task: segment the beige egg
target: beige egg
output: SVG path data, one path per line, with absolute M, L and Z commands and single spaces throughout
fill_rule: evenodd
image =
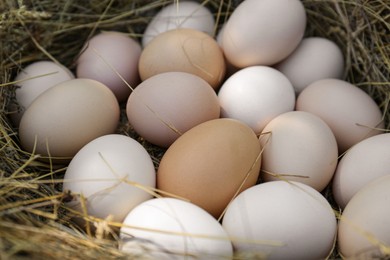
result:
M 219 87 L 224 77 L 226 68 L 223 54 L 216 40 L 207 34 L 198 30 L 185 28 L 181 28 L 168 31 L 158 35 L 145 47 L 141 54 L 139 62 L 139 72 L 142 80 L 145 80 L 157 74 L 168 72 L 177 71 L 190 73 L 198 76 L 202 78 L 207 82 L 215 89 Z
M 116 129 L 119 119 L 119 105 L 113 93 L 103 84 L 94 80 L 86 79 L 74 79 L 59 84 L 42 93 L 28 108 L 21 119 L 19 131 L 19 136 L 22 147 L 27 151 L 32 153 L 39 154 L 44 157 L 51 157 L 68 159 L 74 156 L 82 146 L 96 138 L 103 135 L 113 133 Z
M 344 70 L 344 58 L 341 49 L 332 41 L 328 39 L 320 37 L 309 37 L 303 39 L 294 52 L 281 62 L 275 65 L 275 68 L 282 72 L 291 82 L 294 87 L 296 93 L 299 94 L 305 87 L 318 80 L 328 78 L 342 78 Z
M 354 195 L 347 205 L 342 214 L 339 222 L 338 235 L 338 245 L 340 254 L 347 259 L 386 259 L 390 254 L 390 175 L 386 175 L 369 183 Z
M 339 152 L 342 153 L 357 143 L 369 137 L 382 133 L 384 127 L 384 123 L 382 119 L 382 114 L 378 106 L 372 98 L 361 89 L 350 83 L 339 79 L 323 79 L 314 82 L 305 88 L 297 98 L 296 106 L 296 110 L 309 112 L 318 116 L 326 122 L 332 130 L 336 138 L 338 144 Z
M 229 62 L 236 67 L 242 68 L 255 65 L 272 65 L 280 61 L 293 52 L 300 42 L 304 34 L 306 26 L 306 15 L 304 7 L 301 1 L 297 0 L 291 0 L 287 1 L 283 0 L 247 0 L 242 2 L 235 9 L 229 18 L 224 29 L 222 43 L 224 52 Z
M 87 78 L 96 80 L 102 83 L 112 90 L 119 102 L 126 101 L 131 91 L 131 87 L 135 87 L 139 82 L 138 63 L 141 52 L 141 46 L 139 42 L 122 33 L 114 31 L 108 31 L 97 34 L 88 41 L 77 60 L 77 78 Z
M 353 146 L 350 150 L 347 151 L 338 164 L 337 169 L 334 176 L 332 189 L 333 195 L 337 203 L 341 208 L 345 208 L 345 207 L 353 196 L 368 183 L 379 177 L 390 174 L 390 133 L 386 133 L 373 136 L 362 141 Z
M 15 126 L 19 125 L 22 116 L 24 112 L 35 99 L 42 93 L 48 89 L 62 82 L 69 80 L 74 79 L 74 76 L 70 70 L 64 66 L 51 61 L 38 61 L 28 65 L 19 72 L 15 78 L 16 84 L 15 97 L 18 104 L 11 107 L 11 110 L 16 112 L 10 115 Z
M 338 157 L 338 153 L 336 140 L 329 126 L 322 120 L 318 117 L 307 112 L 299 111 L 293 111 L 279 115 L 269 122 L 263 130 L 260 140 L 261 144 L 264 149 L 262 156 L 262 165 L 261 170 L 264 181 L 287 180 L 300 182 L 310 186 L 318 191 L 322 191 L 330 182 L 336 168 Z
M 220 114 L 220 108 L 217 96 L 215 92 L 205 80 L 195 75 L 183 72 L 166 72 L 150 77 L 137 86 L 130 96 L 127 103 L 126 112 L 129 121 L 137 133 L 150 142 L 163 147 L 168 147 L 181 135 L 193 127 L 203 122 L 210 120 L 219 118 Z
M 252 129 L 248 126 L 237 120 L 231 119 L 215 119 L 203 123 L 196 126 L 185 133 L 174 142 L 168 149 L 161 160 L 157 175 L 157 187 L 161 190 L 184 198 L 201 207 L 217 218 L 219 217 L 234 195 L 254 185 L 258 178 L 261 161 L 260 150 L 260 145 L 256 136 Z

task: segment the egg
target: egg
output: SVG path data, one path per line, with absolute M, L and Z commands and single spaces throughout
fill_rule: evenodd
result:
M 309 112 L 318 116 L 326 122 L 332 130 L 336 138 L 340 153 L 344 152 L 355 144 L 366 138 L 382 133 L 384 126 L 382 114 L 378 106 L 372 98 L 365 92 L 361 89 L 350 83 L 339 79 L 323 79 L 314 82 L 305 88 L 298 97 L 296 103 L 296 110 Z
M 332 189 L 333 195 L 337 203 L 341 208 L 345 208 L 345 207 L 353 196 L 355 194 L 368 183 L 373 180 L 382 176 L 390 174 L 390 133 L 385 134 L 379 134 L 366 139 L 356 144 L 343 156 L 338 165 L 334 176 Z
M 239 259 L 326 259 L 332 251 L 337 231 L 336 217 L 328 201 L 318 192 L 309 186 L 296 182 L 274 181 L 276 182 L 263 183 L 252 187 L 239 194 L 228 207 L 223 219 L 222 225 L 232 239 L 236 257 Z
M 238 119 L 251 127 L 256 133 L 260 134 L 264 127 L 275 117 L 283 113 L 294 110 L 295 104 L 295 95 L 293 87 L 288 79 L 280 72 L 273 68 L 265 66 L 252 66 L 240 70 L 228 78 L 221 87 L 218 93 L 218 97 L 221 108 L 221 117 Z
M 143 34 L 142 41 L 142 45 L 145 46 L 156 36 L 161 33 L 174 29 L 183 28 L 189 28 L 201 31 L 213 36 L 214 32 L 215 22 L 213 15 L 209 9 L 202 4 L 192 1 L 177 1 L 162 8 L 153 18 L 148 24 Z
M 135 40 L 122 33 L 114 31 L 106 31 L 98 34 L 92 37 L 86 44 L 77 60 L 77 64 L 76 73 L 78 78 L 87 78 L 96 80 L 102 83 L 112 90 L 119 102 L 126 101 L 131 91 L 130 87 L 134 88 L 139 82 L 138 64 L 141 51 L 141 45 Z M 126 83 L 127 83 L 131 86 L 129 87 Z
M 307 86 L 320 79 L 333 78 L 341 79 L 344 71 L 344 58 L 341 50 L 336 43 L 326 38 L 318 37 L 309 37 L 303 39 L 296 49 L 286 59 L 275 65 L 275 68 L 282 72 L 291 82 L 297 94 L 298 94 Z
M 376 179 L 366 185 L 354 195 L 347 205 L 342 213 L 339 223 L 338 234 L 338 248 L 341 255 L 347 259 L 385 259 L 390 253 L 390 188 L 390 174 Z
M 118 103 L 113 93 L 104 85 L 97 81 L 89 79 L 73 79 L 61 83 L 49 89 L 36 98 L 25 112 L 20 122 L 19 133 L 20 142 L 23 148 L 29 152 L 54 159 L 65 162 L 75 155 L 85 144 L 98 137 L 107 134 L 114 133 L 118 124 L 120 111 Z
M 303 4 L 298 0 L 291 0 L 287 1 L 283 0 L 247 0 L 240 3 L 235 9 L 229 18 L 224 29 L 222 44 L 225 55 L 229 62 L 235 66 L 241 68 L 256 65 L 272 65 L 282 60 L 292 53 L 298 45 L 303 37 L 306 26 L 306 14 Z
M 162 33 L 155 37 L 142 51 L 139 62 L 139 70 L 140 76 L 143 81 L 157 74 L 175 71 L 191 73 L 200 77 L 210 84 L 213 89 L 218 89 L 224 77 L 226 68 L 223 54 L 216 40 L 207 34 L 198 30 L 185 28 L 179 28 Z
M 260 138 L 260 142 L 263 148 L 261 170 L 264 181 L 287 180 L 300 182 L 310 186 L 318 191 L 322 191 L 330 182 L 334 174 L 337 165 L 338 157 L 338 152 L 336 140 L 330 128 L 323 120 L 316 116 L 307 112 L 301 111 L 292 111 L 280 115 L 273 119 L 264 129 Z
M 134 128 L 136 132 L 151 143 L 164 147 L 168 147 L 181 135 L 193 127 L 203 122 L 210 120 L 219 118 L 220 114 L 220 108 L 216 94 L 209 84 L 201 78 L 192 74 L 181 72 L 166 72 L 151 77 L 142 82 L 129 97 L 126 108 L 127 116 L 130 123 Z
M 176 140 L 167 150 L 160 162 L 157 175 L 157 187 L 163 191 L 186 199 L 204 209 L 217 219 L 234 196 L 234 195 L 254 185 L 258 178 L 261 161 L 260 153 L 261 149 L 257 137 L 251 128 L 238 120 L 230 119 L 214 119 L 200 124 L 190 129 Z
M 62 65 L 51 61 L 37 61 L 30 64 L 21 70 L 14 79 L 16 88 L 15 93 L 17 104 L 12 104 L 10 110 L 15 112 L 11 114 L 11 120 L 15 126 L 19 126 L 21 118 L 24 112 L 35 99 L 43 92 L 59 83 L 69 80 L 74 79 L 74 75 L 69 69 Z
M 66 170 L 64 177 L 63 190 L 72 192 L 74 200 L 66 204 L 81 213 L 104 219 L 111 215 L 113 221 L 122 222 L 130 210 L 139 204 L 147 200 L 152 198 L 152 190 L 156 185 L 155 169 L 151 157 L 142 145 L 135 140 L 127 136 L 118 134 L 110 134 L 96 138 L 81 148 L 71 161 Z M 82 212 L 86 209 L 86 213 Z
M 171 198 L 156 198 L 145 202 L 139 205 L 128 214 L 120 231 L 121 242 L 120 247 L 122 251 L 134 253 L 134 242 L 143 244 L 143 254 L 147 251 L 147 255 L 154 259 L 231 259 L 233 254 L 232 245 L 226 233 L 221 224 L 205 211 L 199 207 L 191 203 L 177 199 Z

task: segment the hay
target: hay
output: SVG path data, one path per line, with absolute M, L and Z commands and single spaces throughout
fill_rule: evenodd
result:
M 64 172 L 63 168 L 56 169 L 51 165 L 37 161 L 37 156 L 29 154 L 19 148 L 17 132 L 8 122 L 8 104 L 15 102 L 12 80 L 21 68 L 36 60 L 49 59 L 60 62 L 71 69 L 75 67 L 75 58 L 85 41 L 95 33 L 101 30 L 119 30 L 137 38 L 141 37 L 144 28 L 155 12 L 162 6 L 172 2 L 167 0 L 88 1 L 64 0 L 55 1 L 47 0 L 5 0 L 0 2 L 0 110 L 0 259 L 54 259 L 58 258 L 79 259 L 82 253 L 83 259 L 116 259 L 137 257 L 126 255 L 118 250 L 113 227 L 103 220 L 96 221 L 99 231 L 94 236 L 81 231 L 69 221 L 70 211 L 62 204 L 70 195 L 61 193 L 61 178 Z M 303 0 L 308 16 L 307 35 L 323 36 L 332 39 L 342 48 L 346 58 L 346 70 L 345 79 L 357 85 L 372 96 L 384 113 L 385 129 L 390 130 L 390 74 L 389 44 L 390 18 L 390 7 L 388 2 L 383 0 Z M 218 0 L 203 1 L 214 13 L 218 22 L 216 29 L 226 20 L 229 14 L 240 1 Z M 131 127 L 123 117 L 118 132 L 132 136 L 142 143 L 154 159 L 156 166 L 164 151 L 148 143 L 134 133 Z M 328 189 L 324 195 L 332 199 Z M 332 258 L 337 258 L 337 252 L 333 252 Z

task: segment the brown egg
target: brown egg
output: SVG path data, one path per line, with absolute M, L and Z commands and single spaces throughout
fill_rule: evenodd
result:
M 251 128 L 245 124 L 237 120 L 231 119 L 214 119 L 196 126 L 188 131 L 176 140 L 165 153 L 160 163 L 157 176 L 157 187 L 161 190 L 182 197 L 203 208 L 215 217 L 219 217 L 229 203 L 237 192 L 241 192 L 255 184 L 258 178 L 261 163 L 260 150 L 260 144 L 255 134 Z
M 142 52 L 139 62 L 139 71 L 141 79 L 144 80 L 154 75 L 164 72 L 178 71 L 190 73 L 198 76 L 202 78 L 207 82 L 215 89 L 219 87 L 224 77 L 226 68 L 223 53 L 215 39 L 203 32 L 192 29 L 183 28 L 168 31 L 157 36 L 148 44 Z

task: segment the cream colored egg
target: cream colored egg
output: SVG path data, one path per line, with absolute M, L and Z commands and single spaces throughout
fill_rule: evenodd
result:
M 151 158 L 143 146 L 133 139 L 125 135 L 113 134 L 109 134 L 95 139 L 85 145 L 74 157 L 71 161 L 65 173 L 64 178 L 63 190 L 72 192 L 74 200 L 66 204 L 84 215 L 84 209 L 88 215 L 104 219 L 111 215 L 113 221 L 121 222 L 131 209 L 144 201 L 152 198 L 152 190 L 156 184 L 155 169 Z
M 16 84 L 15 97 L 18 105 L 12 106 L 11 111 L 15 111 L 15 113 L 11 114 L 11 118 L 15 126 L 19 125 L 22 116 L 24 112 L 35 99 L 42 93 L 48 89 L 62 82 L 69 80 L 74 79 L 74 76 L 70 70 L 64 66 L 51 61 L 39 61 L 32 63 L 21 70 L 15 78 Z
M 344 58 L 341 49 L 332 41 L 328 39 L 319 37 L 309 37 L 303 39 L 294 52 L 281 62 L 275 65 L 275 68 L 282 72 L 291 82 L 297 94 L 299 94 L 305 87 L 318 80 L 328 78 L 336 78 L 341 79 L 344 71 Z
M 247 0 L 242 2 L 235 9 L 228 20 L 224 30 L 222 44 L 224 52 L 229 62 L 235 66 L 241 68 L 256 65 L 272 65 L 287 57 L 299 44 L 304 34 L 306 26 L 306 15 L 304 7 L 301 1 L 297 0 Z
M 288 79 L 280 72 L 273 68 L 265 66 L 253 66 L 242 69 L 235 73 L 226 80 L 221 87 L 218 93 L 218 97 L 221 108 L 221 117 L 238 119 L 251 127 L 255 133 L 260 134 L 264 127 L 274 118 L 280 114 L 294 110 L 295 104 L 295 95 L 293 87 Z
M 296 182 L 275 181 L 254 186 L 244 191 L 236 197 L 228 207 L 225 215 L 222 224 L 232 240 L 236 255 L 238 259 L 326 259 L 332 251 L 337 231 L 336 217 L 328 201 L 318 192 L 309 186 Z
M 232 245 L 225 231 L 219 222 L 208 213 L 199 207 L 191 203 L 177 199 L 169 198 L 159 198 L 144 202 L 132 210 L 127 216 L 124 221 L 124 225 L 120 231 L 120 236 L 123 242 L 119 245 L 122 251 L 134 252 L 133 240 L 143 244 L 144 252 L 149 252 L 146 254 L 154 259 L 202 259 L 206 260 L 213 259 L 231 259 L 233 255 Z
M 326 122 L 330 127 L 335 135 L 340 153 L 344 152 L 355 144 L 369 137 L 382 133 L 384 127 L 384 123 L 382 117 L 382 113 L 373 99 L 365 92 L 361 89 L 350 83 L 339 79 L 323 79 L 314 82 L 305 88 L 298 97 L 296 104 L 296 110 L 309 112 L 318 116 Z
M 386 175 L 374 180 L 366 185 L 354 195 L 347 205 L 342 214 L 339 222 L 338 235 L 338 245 L 340 254 L 347 259 L 385 259 L 390 253 L 390 175 Z
M 164 7 L 153 17 L 153 18 L 148 24 L 143 34 L 142 45 L 145 46 L 156 36 L 161 33 L 174 29 L 183 28 L 192 28 L 206 33 L 213 37 L 215 24 L 213 15 L 209 9 L 202 4 L 192 1 L 176 1 Z
M 119 120 L 119 115 L 120 111 L 118 103 L 113 93 L 103 84 L 94 80 L 88 79 L 72 79 L 59 84 L 49 89 L 36 98 L 26 111 L 21 120 L 19 130 L 19 136 L 22 147 L 27 151 L 33 153 L 46 157 L 61 158 L 67 160 L 74 156 L 83 146 L 92 140 L 100 136 L 112 133 L 116 130 Z
M 353 196 L 355 194 L 368 183 L 373 180 L 382 176 L 390 174 L 390 133 L 386 133 L 373 136 L 362 141 L 353 146 L 342 158 L 337 167 L 333 181 L 333 185 L 332 189 L 333 195 L 337 203 L 341 208 L 345 208 L 345 207 Z
M 322 191 L 330 182 L 335 171 L 338 159 L 338 153 L 336 140 L 329 126 L 322 120 L 318 117 L 307 112 L 299 111 L 292 111 L 280 115 L 273 119 L 264 129 L 260 138 L 260 142 L 263 148 L 261 170 L 264 181 L 287 180 L 300 182 L 308 185 L 314 188 L 318 191 Z

